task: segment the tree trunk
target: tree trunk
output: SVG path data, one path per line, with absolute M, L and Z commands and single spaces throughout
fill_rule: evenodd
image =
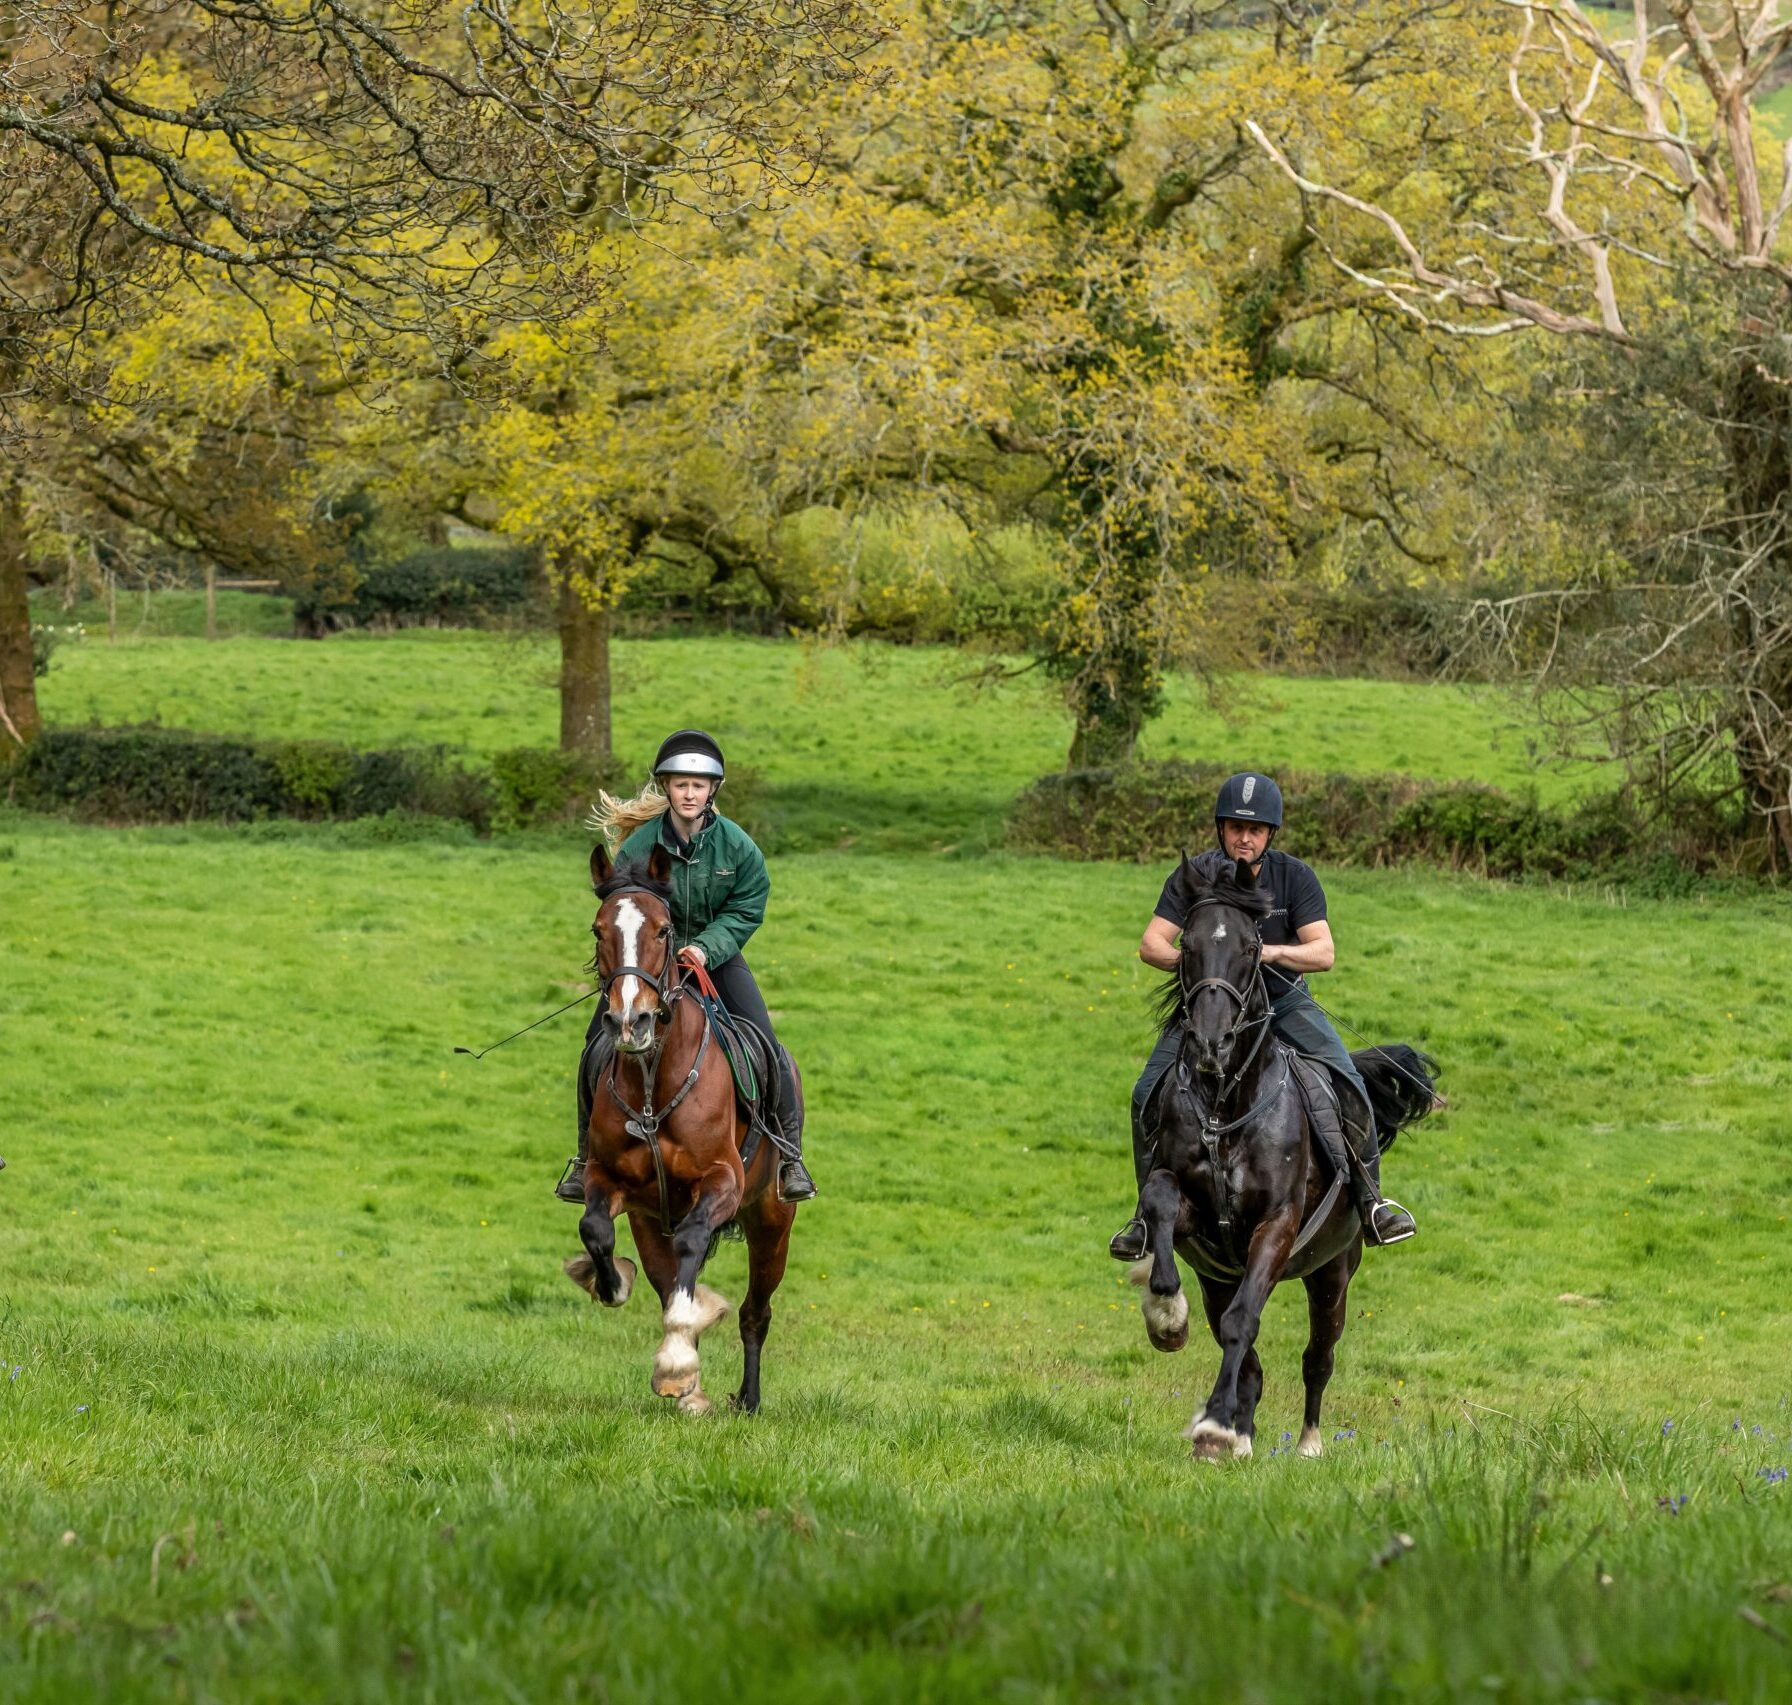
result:
M 42 727 L 35 691 L 35 671 L 26 577 L 23 488 L 16 473 L 0 473 L 0 753 L 13 754 L 36 738 Z
M 1115 691 L 1113 683 L 1099 679 L 1087 680 L 1080 678 L 1072 683 L 1069 696 L 1075 725 L 1066 767 L 1072 770 L 1119 766 L 1131 760 L 1146 715 L 1141 696 Z
M 563 751 L 577 753 L 603 764 L 612 758 L 610 641 L 611 615 L 607 606 L 595 607 L 581 589 L 584 577 L 569 573 L 558 594 L 558 623 L 561 651 L 560 684 L 560 746 Z
M 1066 766 L 1071 769 L 1111 767 L 1131 760 L 1143 725 L 1162 710 L 1164 636 L 1158 606 L 1159 571 L 1155 563 L 1120 557 L 1092 576 L 1094 618 L 1077 621 L 1070 629 L 1071 643 L 1060 652 L 1053 672 L 1066 679 L 1066 698 L 1074 720 L 1074 731 Z
M 217 640 L 217 573 L 216 564 L 208 559 L 205 568 L 205 595 L 206 639 Z
M 1750 811 L 1764 819 L 1774 868 L 1792 868 L 1792 649 L 1785 637 L 1792 612 L 1792 394 L 1750 354 L 1732 386 L 1727 436 L 1730 465 L 1730 500 L 1739 552 L 1750 566 L 1745 573 L 1725 573 L 1719 585 L 1733 644 L 1732 672 L 1735 696 L 1731 737 L 1739 776 Z

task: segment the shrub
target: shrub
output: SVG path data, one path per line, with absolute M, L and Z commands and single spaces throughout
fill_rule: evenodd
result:
M 545 748 L 515 748 L 494 754 L 490 760 L 493 789 L 493 824 L 500 830 L 526 829 L 572 822 L 591 806 L 600 787 L 614 791 L 628 786 L 628 768 L 617 759 L 604 766 L 581 756 Z
M 441 547 L 417 551 L 397 560 L 365 568 L 346 600 L 332 599 L 327 588 L 315 587 L 300 593 L 294 600 L 294 621 L 300 632 L 314 635 L 345 627 L 471 626 L 523 610 L 537 592 L 533 553 L 525 549 L 461 549 Z
M 267 750 L 280 778 L 285 798 L 300 807 L 307 807 L 320 816 L 334 815 L 344 789 L 354 769 L 354 755 L 344 748 L 320 742 L 305 742 L 273 746 Z
M 46 730 L 32 745 L 12 772 L 17 803 L 36 808 L 68 811 L 109 821 L 174 821 L 202 818 L 231 822 L 278 814 L 283 796 L 278 767 L 269 755 L 246 743 L 149 728 Z
M 1689 873 L 1709 866 L 1735 839 L 1730 827 L 1712 817 L 1691 834 L 1684 819 L 1673 828 L 1649 824 L 1623 794 L 1604 794 L 1567 809 L 1546 808 L 1534 798 L 1467 783 L 1439 784 L 1396 775 L 1344 776 L 1276 770 L 1288 807 L 1287 849 L 1314 862 L 1377 865 L 1416 859 L 1501 877 L 1603 878 L 1668 884 L 1673 870 Z M 1208 844 L 1214 796 L 1231 766 L 1170 761 L 1046 776 L 1022 792 L 1009 813 L 1007 841 L 1015 849 L 1077 859 L 1157 862 Z
M 29 748 L 12 772 L 12 791 L 18 804 L 113 822 L 210 820 L 234 824 L 274 817 L 359 818 L 402 812 L 459 820 L 484 833 L 492 822 L 493 788 L 490 777 L 460 768 L 443 748 L 358 752 L 324 743 L 261 744 L 157 728 L 49 729 Z
M 60 627 L 46 624 L 33 624 L 30 629 L 34 676 L 41 678 L 48 673 L 54 652 L 65 642 L 81 640 L 86 632 L 81 622 L 71 622 Z

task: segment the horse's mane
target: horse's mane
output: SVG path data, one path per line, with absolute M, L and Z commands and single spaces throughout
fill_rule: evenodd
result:
M 1236 863 L 1216 848 L 1192 858 L 1184 856 L 1182 872 L 1191 903 L 1207 900 L 1237 909 L 1256 921 L 1273 911 L 1273 894 L 1267 886 L 1245 886 L 1238 881 Z M 1151 998 L 1151 1009 L 1163 1032 L 1181 1017 L 1183 1002 L 1180 972 L 1173 972 Z
M 655 880 L 649 873 L 647 856 L 630 858 L 617 863 L 609 876 L 595 891 L 600 901 L 623 889 L 642 889 L 669 904 L 672 898 L 671 882 Z
M 668 806 L 667 797 L 657 781 L 649 781 L 639 793 L 629 799 L 620 799 L 600 788 L 597 803 L 587 816 L 587 827 L 601 834 L 613 855 L 622 842 L 638 828 L 662 815 Z

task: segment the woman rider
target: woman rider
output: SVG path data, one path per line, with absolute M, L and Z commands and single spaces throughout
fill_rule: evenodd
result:
M 757 1026 L 772 1048 L 778 1075 L 778 1113 L 785 1157 L 779 1175 L 780 1194 L 786 1202 L 806 1201 L 818 1192 L 801 1158 L 801 1115 L 789 1057 L 776 1040 L 767 1007 L 741 950 L 762 921 L 771 886 L 763 856 L 747 832 L 715 810 L 713 801 L 726 775 L 722 749 L 708 733 L 688 728 L 668 736 L 655 758 L 653 783 L 633 800 L 619 801 L 603 793 L 593 823 L 610 838 L 621 838 L 617 859 L 645 858 L 657 842 L 671 855 L 672 923 L 682 965 L 706 968 L 728 1012 Z M 591 1104 L 589 1088 L 598 1075 L 581 1059 L 579 1075 L 578 1152 L 555 1190 L 560 1199 L 584 1203 L 583 1173 Z M 585 1049 L 613 1047 L 599 1011 L 588 1029 Z
M 1269 845 L 1283 822 L 1283 797 L 1273 778 L 1241 772 L 1223 782 L 1213 814 L 1219 848 L 1228 858 L 1249 866 L 1259 886 L 1271 890 L 1274 908 L 1259 926 L 1264 987 L 1271 1001 L 1271 1026 L 1275 1035 L 1297 1052 L 1324 1065 L 1359 1104 L 1348 1129 L 1324 1107 L 1315 1108 L 1314 1132 L 1334 1170 L 1344 1175 L 1370 1244 L 1391 1244 L 1415 1236 L 1417 1227 L 1408 1210 L 1380 1195 L 1378 1162 L 1367 1093 L 1350 1053 L 1306 987 L 1305 975 L 1331 970 L 1335 954 L 1324 892 L 1316 873 L 1301 860 Z M 1181 1027 L 1169 1024 L 1162 1033 L 1132 1093 L 1132 1122 L 1135 1168 L 1141 1187 L 1155 1160 L 1155 1131 L 1151 1128 L 1152 1094 L 1176 1061 L 1184 1037 Z M 1175 971 L 1180 959 L 1178 939 L 1191 905 L 1180 864 L 1165 884 L 1138 951 L 1141 959 L 1160 970 Z M 1136 1216 L 1109 1242 L 1114 1257 L 1132 1262 L 1146 1253 L 1147 1239 L 1143 1220 Z M 1344 1144 L 1353 1137 L 1363 1164 L 1351 1165 Z

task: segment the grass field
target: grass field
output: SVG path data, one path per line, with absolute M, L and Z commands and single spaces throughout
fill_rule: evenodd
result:
M 784 846 L 896 851 L 988 846 L 1011 795 L 1041 774 L 1061 767 L 1071 730 L 1053 686 L 1035 673 L 984 688 L 965 684 L 977 664 L 952 650 L 879 646 L 805 647 L 786 642 L 721 637 L 620 642 L 615 648 L 617 750 L 643 767 L 672 715 L 710 728 L 762 776 Z M 64 649 L 41 686 L 45 716 L 60 722 L 161 722 L 167 726 L 364 744 L 437 743 L 479 754 L 521 745 L 551 745 L 557 737 L 556 651 L 542 638 L 415 629 L 395 636 L 342 635 L 320 644 L 247 637 L 214 642 L 170 637 L 109 646 L 102 638 Z M 1537 768 L 1520 707 L 1490 689 L 1302 678 L 1262 678 L 1230 684 L 1217 708 L 1193 682 L 1173 682 L 1170 709 L 1145 732 L 1144 757 L 1238 755 L 1238 762 L 1357 772 L 1382 770 L 1524 788 L 1560 799 L 1598 774 Z
M 646 1391 L 656 1322 L 644 1296 L 608 1315 L 559 1276 L 577 1216 L 547 1195 L 567 1140 L 573 1017 L 475 1064 L 448 1050 L 491 1040 L 577 991 L 590 908 L 577 849 L 552 839 L 379 841 L 371 828 L 105 831 L 0 815 L 0 1154 L 0 1697 L 28 1699 L 630 1699 L 676 1692 L 741 1698 L 1784 1699 L 1792 1674 L 1792 1380 L 1787 1373 L 1792 904 L 1780 896 L 1618 904 L 1590 891 L 1517 890 L 1431 874 L 1341 872 L 1328 881 L 1343 958 L 1320 995 L 1371 1034 L 1417 1040 L 1443 1059 L 1454 1108 L 1394 1151 L 1389 1182 L 1425 1228 L 1418 1243 L 1366 1258 L 1315 1464 L 1278 1449 L 1298 1415 L 1299 1297 L 1276 1299 L 1261 1340 L 1269 1379 L 1256 1462 L 1196 1466 L 1177 1436 L 1217 1364 L 1208 1346 L 1156 1356 L 1103 1241 L 1129 1205 L 1124 1097 L 1149 1039 L 1134 945 L 1160 873 L 1006 858 L 818 852 L 778 859 L 773 912 L 751 955 L 809 1079 L 820 1201 L 804 1211 L 768 1351 L 762 1416 L 683 1421 Z M 956 761 L 966 801 L 1013 785 L 1000 741 L 889 768 L 958 715 L 898 681 L 942 663 L 666 642 L 624 654 L 663 694 L 726 667 L 729 714 L 780 742 L 767 776 L 855 797 L 914 785 L 918 813 Z M 182 652 L 157 645 L 86 653 L 58 685 L 125 703 L 146 657 L 193 676 L 195 714 L 230 705 L 247 641 Z M 283 650 L 357 662 L 376 739 L 410 712 L 381 698 L 453 648 L 426 637 Z M 967 711 L 1012 740 L 1033 724 L 1016 689 Z M 739 1367 L 732 1320 L 706 1339 L 707 1384 L 725 1391 Z M 842 671 L 827 714 L 801 708 L 808 668 Z M 724 1246 L 708 1276 L 738 1303 L 743 1255 Z M 784 745 L 800 728 L 835 742 L 799 762 Z

